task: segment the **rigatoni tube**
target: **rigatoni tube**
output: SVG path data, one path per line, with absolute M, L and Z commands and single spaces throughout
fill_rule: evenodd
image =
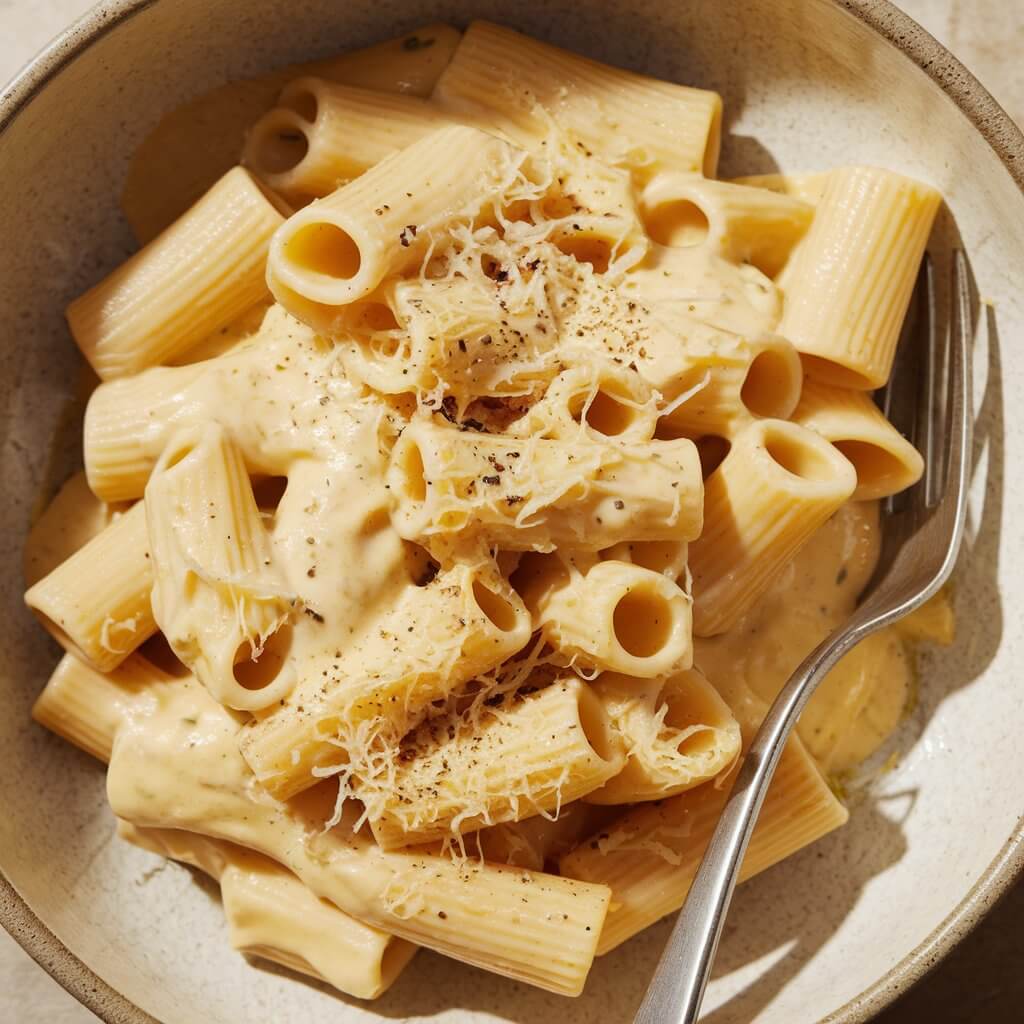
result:
M 219 425 L 181 432 L 173 437 L 147 485 L 145 500 L 154 566 L 153 613 L 173 650 L 218 701 L 235 709 L 256 711 L 282 699 L 294 685 L 295 673 L 289 659 L 291 632 L 289 622 L 296 600 L 286 594 L 283 577 L 273 565 L 270 537 L 264 527 L 240 451 Z
M 33 706 L 32 716 L 38 723 L 99 760 L 108 762 L 116 733 L 131 709 L 144 699 L 159 700 L 163 688 L 182 684 L 138 654 L 131 655 L 109 673 L 101 673 L 72 654 L 65 654 Z
M 774 277 L 785 265 L 791 252 L 811 224 L 815 208 L 795 198 L 765 189 L 707 179 L 700 176 L 672 171 L 656 175 L 645 187 L 641 196 L 641 214 L 648 232 L 656 242 L 669 246 L 703 246 L 736 263 L 750 263 L 769 277 Z
M 572 141 L 627 163 L 641 175 L 666 166 L 714 175 L 719 153 L 722 103 L 717 93 L 658 80 L 590 60 L 492 23 L 473 21 L 434 90 L 434 98 L 443 109 L 493 125 L 521 143 L 538 142 L 548 134 L 552 120 Z
M 668 400 L 661 420 L 673 434 L 697 438 L 710 434 L 730 437 L 742 430 L 754 418 L 788 418 L 798 403 L 803 376 L 800 359 L 792 344 L 779 335 L 767 334 L 751 339 L 708 329 L 691 330 L 684 340 L 669 334 L 658 336 L 646 347 L 645 356 L 638 364 L 641 375 Z
M 610 896 L 608 888 L 540 873 L 423 853 L 382 851 L 369 837 L 352 831 L 352 819 L 344 819 L 339 826 L 324 832 L 323 824 L 333 808 L 336 789 L 327 786 L 285 806 L 251 798 L 254 781 L 238 751 L 238 723 L 200 691 L 145 718 L 139 717 L 117 736 L 108 777 L 108 796 L 115 814 L 138 825 L 185 829 L 244 845 L 274 859 L 295 873 L 309 889 L 363 922 L 465 962 L 563 994 L 579 994 L 591 964 Z
M 840 452 L 816 433 L 794 424 L 777 420 L 757 420 L 738 435 L 723 462 L 705 481 L 705 532 L 689 548 L 689 564 L 693 576 L 694 632 L 701 637 L 726 631 L 757 599 L 777 573 L 812 534 L 853 494 L 857 482 L 854 468 Z
M 331 331 L 343 306 L 369 294 L 387 277 L 421 261 L 436 232 L 447 229 L 454 221 L 470 219 L 495 202 L 519 179 L 525 154 L 493 136 L 469 127 L 449 126 L 430 133 L 406 149 L 386 159 L 360 177 L 290 217 L 273 237 L 268 262 L 268 282 L 276 298 L 294 315 L 319 330 Z
M 639 536 L 655 540 L 688 540 L 700 533 L 702 495 L 698 454 L 689 440 L 619 444 L 606 441 L 495 437 L 419 420 L 407 427 L 393 450 L 387 480 L 397 504 L 392 520 L 401 536 L 434 547 L 481 536 L 507 550 L 550 550 L 558 545 L 593 551 Z
M 477 675 L 491 669 L 522 648 L 531 638 L 531 619 L 520 598 L 490 566 L 457 565 L 441 573 L 425 587 L 408 586 L 388 613 L 374 623 L 365 635 L 334 657 L 329 655 L 306 666 L 303 681 L 283 705 L 243 732 L 242 751 L 263 785 L 278 798 L 286 798 L 317 783 L 318 774 L 365 754 L 368 738 L 379 735 L 394 744 L 420 719 L 425 708 Z
M 49 632 L 68 650 L 78 654 L 100 671 L 112 670 L 158 629 L 152 611 L 150 595 L 154 580 L 144 503 L 138 502 L 26 592 L 25 601 Z
M 648 679 L 691 667 L 692 661 L 692 622 L 690 597 L 668 576 L 627 562 L 608 560 L 598 562 L 583 573 L 570 570 L 564 583 L 547 588 L 536 602 L 534 620 L 550 644 L 564 657 L 584 666 Z
M 67 317 L 74 339 L 97 374 L 105 380 L 130 374 L 180 355 L 266 296 L 265 267 L 270 238 L 283 221 L 281 206 L 262 189 L 245 169 L 235 167 L 220 179 L 190 210 L 110 275 L 68 306 Z
M 863 392 L 824 384 L 809 377 L 804 384 L 800 402 L 792 417 L 793 421 L 814 431 L 829 441 L 850 461 L 857 473 L 857 486 L 852 497 L 856 500 L 871 500 L 897 493 L 917 482 L 923 471 L 923 461 L 920 454 L 883 415 L 871 397 Z
M 101 384 L 91 396 L 86 411 L 83 429 L 83 453 L 89 485 L 95 494 L 107 501 L 121 501 L 141 497 L 153 468 L 178 419 L 194 420 L 196 403 L 189 390 L 209 369 L 208 365 L 200 363 L 181 367 L 154 367 L 130 377 Z
M 159 855 L 196 867 L 219 882 L 231 946 L 244 954 L 268 960 L 330 984 L 341 992 L 363 999 L 375 999 L 391 985 L 418 949 L 415 945 L 355 920 L 309 890 L 294 874 L 267 857 L 237 845 L 179 829 L 138 827 L 121 819 L 117 825 L 120 838 Z
M 586 795 L 587 802 L 602 804 L 636 803 L 668 798 L 709 780 L 730 767 L 740 752 L 741 728 L 724 701 L 699 670 L 689 670 L 661 679 L 643 680 L 606 672 L 591 686 L 604 707 L 615 730 L 627 745 L 627 759 L 621 771 L 602 787 Z
M 434 105 L 416 97 L 372 91 L 305 76 L 290 83 L 282 92 L 275 107 L 254 124 L 248 135 L 242 159 L 263 181 L 296 205 L 326 195 L 447 122 Z
M 625 757 L 623 743 L 612 730 L 604 708 L 581 679 L 564 678 L 525 698 L 508 694 L 500 704 L 489 702 L 467 720 L 460 716 L 430 720 L 404 741 L 397 770 L 372 806 L 371 825 L 378 843 L 386 849 L 429 842 L 474 831 L 484 826 L 552 812 L 599 787 L 621 769 Z
M 632 810 L 561 859 L 561 872 L 567 876 L 611 886 L 612 904 L 599 943 L 599 953 L 606 953 L 682 905 L 729 794 L 730 786 L 707 783 L 677 796 Z M 796 737 L 787 744 L 768 792 L 741 869 L 741 881 L 765 869 L 846 822 L 848 814 Z
M 784 293 L 784 314 L 778 331 L 790 340 L 804 356 L 805 367 L 812 376 L 834 385 L 871 391 L 888 380 L 901 328 L 941 195 L 932 187 L 889 171 L 868 167 L 853 167 L 832 171 L 811 227 L 779 281 Z
M 595 367 L 578 365 L 562 371 L 551 381 L 543 397 L 531 407 L 525 416 L 511 424 L 508 433 L 524 437 L 533 436 L 566 440 L 585 438 L 598 441 L 643 442 L 653 439 L 658 417 L 656 397 L 647 383 L 636 374 L 613 363 L 606 363 Z

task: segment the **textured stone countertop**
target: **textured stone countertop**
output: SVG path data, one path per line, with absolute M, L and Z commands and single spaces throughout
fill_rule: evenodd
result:
M 978 1024 L 1008 1024 L 1024 1020 L 1024 884 L 1018 885 L 980 927 L 931 976 L 878 1019 L 879 1024 Z M 1024 0 L 899 0 L 901 6 L 964 62 L 1020 124 L 1024 124 Z M 97 1019 L 60 988 L 0 928 L 0 1021 L 16 1024 L 96 1024 Z M 52 37 L 92 5 L 92 0 L 0 0 L 0 83 L 7 80 Z

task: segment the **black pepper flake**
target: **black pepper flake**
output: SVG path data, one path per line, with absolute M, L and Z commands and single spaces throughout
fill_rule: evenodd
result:
M 496 475 L 486 475 L 482 477 L 482 482 L 489 485 L 500 485 L 500 476 Z
M 450 423 L 456 423 L 457 402 L 453 396 L 447 396 L 442 400 L 440 411 L 443 417 Z
M 312 567 L 307 570 L 307 577 L 311 578 L 315 578 L 316 574 L 316 567 Z
M 458 346 L 461 352 L 465 353 L 467 351 L 467 347 L 466 343 L 464 339 L 458 339 Z
M 312 608 L 306 607 L 303 612 L 317 623 L 321 624 L 325 622 L 324 616 L 317 612 Z
M 417 231 L 416 225 L 410 225 L 405 226 L 399 236 L 400 244 L 404 247 L 409 247 L 413 238 L 415 238 Z
M 507 506 L 512 506 L 519 503 L 523 502 L 524 498 L 519 495 L 510 495 L 505 498 Z
M 846 566 L 843 566 L 839 571 L 836 578 L 836 585 L 842 585 L 848 577 L 848 571 Z
M 625 508 L 625 504 L 623 500 L 619 499 L 614 500 L 614 506 L 617 510 L 621 510 Z

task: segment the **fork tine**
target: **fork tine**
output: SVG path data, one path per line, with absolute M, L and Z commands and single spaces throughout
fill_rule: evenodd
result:
M 934 395 L 934 363 L 936 324 L 933 263 L 930 254 L 926 252 L 922 261 L 907 312 L 889 379 L 875 400 L 886 417 L 917 449 L 925 446 L 924 455 L 926 470 L 929 462 L 927 446 L 934 443 L 934 425 L 928 414 Z M 906 492 L 885 498 L 882 506 L 884 514 L 891 515 L 908 507 L 911 499 Z
M 946 385 L 946 412 L 941 458 L 943 465 L 943 486 L 929 506 L 937 504 L 951 492 L 959 495 L 957 515 L 962 524 L 965 515 L 972 429 L 970 344 L 973 336 L 967 260 L 962 250 L 955 250 L 953 259 L 951 279 L 950 323 L 948 333 L 948 356 L 945 381 Z
M 948 438 L 948 403 L 950 396 L 948 372 L 950 365 L 951 322 L 940 326 L 936 306 L 935 283 L 935 270 L 931 258 L 927 257 L 922 269 L 928 322 L 926 331 L 919 336 L 918 344 L 922 346 L 918 406 L 917 410 L 918 446 L 924 461 L 924 471 L 921 483 L 925 507 L 933 507 L 941 494 L 945 475 L 946 452 L 945 443 Z

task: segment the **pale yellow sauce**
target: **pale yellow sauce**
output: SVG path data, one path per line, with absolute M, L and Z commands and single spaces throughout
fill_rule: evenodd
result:
M 714 638 L 695 638 L 695 661 L 723 695 L 746 730 L 752 730 L 793 671 L 815 646 L 850 617 L 877 564 L 881 537 L 878 502 L 850 502 L 827 522 L 782 572 L 750 612 L 727 633 Z M 897 629 L 887 629 L 863 642 L 830 673 L 802 715 L 798 733 L 822 767 L 833 772 L 848 769 L 871 754 L 895 727 L 906 703 L 911 679 L 911 666 L 905 644 Z

